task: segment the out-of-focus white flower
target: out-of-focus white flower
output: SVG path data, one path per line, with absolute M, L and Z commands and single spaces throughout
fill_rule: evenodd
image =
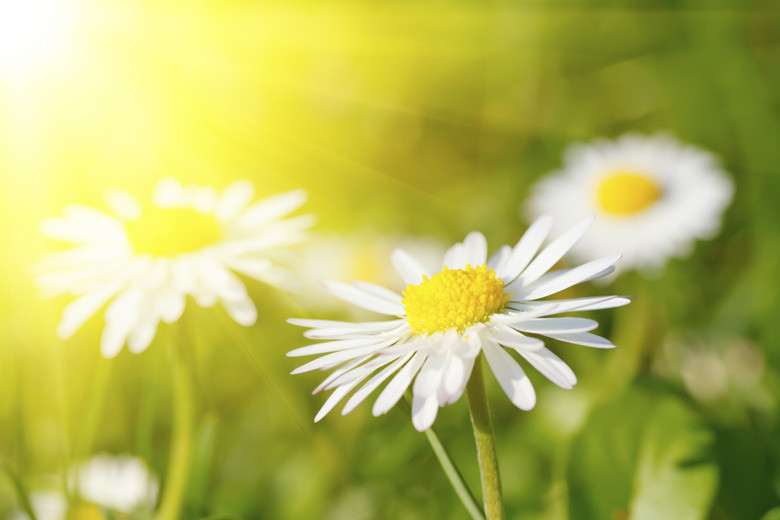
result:
M 66 498 L 62 492 L 56 490 L 34 491 L 29 496 L 30 504 L 37 520 L 66 520 L 68 506 Z M 11 515 L 11 520 L 30 520 L 29 514 L 19 510 Z
M 693 337 L 679 338 L 673 337 L 663 344 L 662 354 L 656 362 L 655 370 L 667 377 L 680 380 L 690 394 L 699 401 L 705 403 L 716 403 L 725 399 L 737 402 L 746 402 L 754 406 L 763 407 L 768 402 L 774 400 L 761 385 L 766 361 L 758 347 L 745 338 L 733 337 Z
M 325 341 L 291 351 L 288 356 L 321 355 L 292 372 L 335 369 L 316 390 L 335 389 L 316 416 L 317 422 L 354 389 L 342 412 L 347 414 L 389 378 L 390 381 L 374 403 L 373 412 L 376 416 L 390 411 L 411 384 L 413 392 L 412 422 L 420 432 L 432 426 L 440 407 L 457 401 L 465 389 L 477 357 L 483 352 L 491 369 L 513 404 L 526 411 L 534 407 L 537 398 L 533 386 L 517 361 L 506 350 L 513 350 L 554 383 L 569 390 L 577 381 L 570 367 L 546 347 L 538 335 L 595 348 L 613 348 L 613 343 L 589 332 L 599 325 L 595 321 L 582 318 L 550 316 L 577 310 L 605 309 L 627 304 L 629 300 L 616 296 L 593 297 L 558 300 L 540 300 L 572 286 L 610 273 L 621 255 L 613 255 L 573 268 L 548 272 L 583 235 L 594 219 L 586 218 L 539 251 L 552 226 L 552 219 L 546 216 L 534 222 L 515 247 L 504 246 L 488 259 L 486 238 L 476 231 L 448 250 L 438 268 L 431 270 L 401 249 L 391 255 L 392 263 L 408 285 L 402 295 L 376 284 L 327 282 L 331 294 L 358 306 L 398 319 L 358 323 L 305 319 L 290 319 L 291 324 L 312 328 L 304 333 L 306 337 Z
M 545 214 L 553 215 L 559 225 L 565 226 L 588 214 L 596 214 L 598 218 L 589 240 L 572 248 L 572 254 L 582 260 L 589 260 L 608 251 L 619 251 L 623 253 L 622 269 L 634 267 L 653 273 L 660 270 L 670 258 L 689 254 L 696 239 L 712 238 L 720 229 L 722 215 L 732 198 L 734 185 L 712 154 L 697 147 L 682 144 L 666 135 L 645 136 L 628 134 L 614 141 L 597 140 L 589 144 L 576 144 L 567 149 L 562 170 L 545 177 L 534 186 L 527 205 L 530 218 Z
M 114 357 L 126 342 L 131 353 L 143 352 L 152 341 L 160 321 L 171 323 L 181 318 L 187 296 L 192 296 L 199 305 L 209 307 L 219 302 L 237 323 L 247 326 L 255 323 L 257 311 L 243 283 L 234 272 L 283 288 L 291 288 L 294 277 L 273 260 L 286 246 L 302 241 L 313 222 L 312 215 L 283 218 L 303 204 L 307 195 L 301 190 L 276 195 L 253 203 L 254 187 L 249 181 L 236 181 L 220 193 L 211 187 L 185 186 L 168 177 L 158 182 L 153 191 L 150 204 L 143 206 L 126 192 L 115 190 L 107 197 L 112 214 L 82 206 L 69 206 L 62 217 L 47 219 L 42 224 L 42 230 L 48 236 L 74 244 L 73 248 L 49 255 L 38 267 L 37 283 L 47 295 L 68 293 L 77 297 L 64 310 L 58 333 L 61 338 L 68 338 L 105 304 L 109 303 L 104 315 L 106 321 L 101 340 L 101 353 L 108 358 Z
M 87 502 L 125 513 L 139 509 L 150 510 L 154 508 L 157 498 L 159 486 L 157 477 L 151 473 L 143 461 L 131 456 L 116 456 L 105 454 L 95 456 L 73 468 L 70 475 L 70 485 L 74 487 L 80 497 Z

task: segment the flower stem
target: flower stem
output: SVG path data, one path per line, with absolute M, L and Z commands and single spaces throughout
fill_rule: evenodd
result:
M 424 432 L 438 460 L 456 493 L 473 520 L 484 520 L 485 518 L 481 511 L 479 506 L 470 490 L 464 480 L 460 472 L 455 465 L 448 452 L 439 439 L 433 427 L 431 427 Z
M 187 478 L 189 473 L 191 456 L 193 448 L 192 429 L 194 410 L 193 374 L 191 372 L 191 367 L 187 365 L 184 353 L 181 350 L 180 335 L 172 332 L 171 358 L 173 385 L 173 419 L 171 449 L 167 475 L 162 499 L 155 520 L 178 520 L 181 516 L 181 509 L 187 485 Z
M 485 392 L 480 355 L 476 360 L 466 389 L 468 398 L 472 424 L 474 431 L 481 477 L 485 513 L 487 520 L 505 520 L 501 491 L 500 479 L 490 412 Z

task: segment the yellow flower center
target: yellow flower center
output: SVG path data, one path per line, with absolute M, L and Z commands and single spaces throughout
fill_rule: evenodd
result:
M 105 518 L 99 507 L 93 504 L 85 503 L 78 503 L 69 509 L 66 516 L 66 520 L 104 520 Z
M 597 198 L 599 206 L 604 212 L 616 215 L 630 215 L 638 213 L 650 206 L 661 197 L 661 188 L 656 182 L 645 175 L 629 171 L 619 171 L 609 175 L 602 180 L 597 189 Z
M 192 208 L 167 208 L 163 209 L 154 207 L 144 211 L 140 218 L 126 223 L 125 228 L 130 242 L 135 253 L 159 256 L 176 256 L 201 249 L 218 241 L 220 237 L 220 229 L 212 214 L 204 214 Z
M 468 327 L 477 323 L 486 322 L 492 314 L 502 311 L 509 295 L 504 295 L 504 283 L 492 270 L 483 265 L 473 268 L 468 264 L 465 269 L 450 270 L 445 266 L 443 270 L 430 278 L 424 276 L 420 285 L 409 285 L 403 293 L 403 299 L 407 320 L 414 334 L 429 334 L 455 328 L 461 333 Z

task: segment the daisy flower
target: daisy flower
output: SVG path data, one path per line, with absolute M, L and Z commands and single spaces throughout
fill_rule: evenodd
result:
M 582 236 L 594 218 L 586 218 L 538 252 L 552 227 L 552 217 L 542 217 L 532 224 L 515 247 L 504 246 L 488 259 L 485 236 L 475 231 L 445 253 L 441 269 L 432 272 L 403 250 L 395 250 L 390 258 L 407 285 L 403 295 L 367 282 L 325 282 L 332 295 L 369 310 L 395 317 L 390 320 L 359 323 L 306 319 L 290 319 L 292 324 L 311 328 L 303 336 L 326 341 L 289 351 L 288 356 L 323 355 L 294 370 L 294 374 L 321 369 L 335 369 L 315 391 L 334 389 L 315 419 L 319 420 L 355 389 L 341 413 L 348 413 L 386 381 L 390 380 L 373 404 L 374 416 L 388 412 L 411 385 L 413 394 L 412 422 L 420 432 L 432 426 L 439 408 L 458 400 L 465 388 L 477 357 L 482 352 L 499 383 L 513 404 L 524 410 L 533 409 L 536 399 L 534 388 L 518 362 L 508 351 L 514 351 L 555 384 L 570 390 L 576 382 L 575 374 L 561 359 L 545 347 L 541 336 L 591 347 L 613 348 L 612 342 L 590 333 L 598 323 L 585 318 L 548 316 L 576 310 L 604 309 L 627 304 L 629 300 L 615 296 L 541 300 L 576 284 L 608 274 L 621 255 L 613 255 L 569 269 L 549 271 Z
M 614 141 L 598 140 L 590 144 L 575 144 L 566 151 L 563 169 L 544 178 L 533 187 L 528 206 L 530 218 L 545 214 L 553 215 L 559 225 L 565 225 L 587 214 L 597 214 L 598 218 L 587 243 L 579 244 L 572 249 L 572 254 L 582 260 L 594 259 L 600 252 L 620 250 L 624 254 L 622 268 L 635 267 L 651 273 L 659 271 L 670 257 L 685 256 L 691 251 L 695 240 L 712 238 L 719 231 L 722 215 L 733 196 L 733 184 L 712 154 L 697 147 L 682 144 L 663 134 L 648 137 L 629 133 Z
M 146 349 L 155 335 L 159 322 L 173 323 L 181 317 L 187 296 L 192 296 L 197 304 L 207 308 L 219 302 L 236 323 L 246 326 L 255 323 L 257 311 L 237 273 L 283 288 L 291 288 L 293 276 L 273 261 L 280 249 L 304 240 L 306 229 L 313 224 L 313 216 L 284 217 L 301 206 L 307 197 L 301 190 L 276 195 L 252 204 L 254 189 L 249 181 L 236 181 L 219 193 L 211 187 L 185 185 L 166 177 L 154 186 L 150 204 L 143 206 L 128 193 L 116 190 L 109 193 L 108 202 L 111 214 L 84 206 L 71 206 L 65 209 L 64 216 L 45 220 L 41 230 L 50 237 L 74 244 L 70 249 L 50 255 L 38 265 L 37 283 L 46 296 L 67 293 L 77 297 L 64 310 L 57 332 L 62 339 L 69 338 L 108 302 L 100 350 L 106 358 L 114 358 L 126 342 L 130 352 L 139 353 Z
M 156 476 L 150 472 L 145 463 L 140 459 L 130 456 L 114 456 L 106 454 L 101 454 L 93 457 L 74 468 L 71 474 L 72 484 L 76 485 L 79 496 L 88 502 L 122 512 L 129 513 L 140 508 L 151 511 L 156 503 L 159 486 Z

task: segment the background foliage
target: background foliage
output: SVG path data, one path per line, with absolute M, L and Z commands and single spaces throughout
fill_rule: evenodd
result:
M 780 105 L 780 8 L 775 1 L 609 1 L 375 2 L 121 1 L 74 0 L 66 32 L 49 31 L 46 49 L 17 60 L 22 43 L 2 40 L 5 59 L 0 59 L 0 287 L 0 459 L 30 490 L 45 488 L 74 461 L 102 451 L 142 456 L 164 480 L 170 435 L 170 386 L 166 347 L 171 327 L 162 327 L 150 349 L 138 357 L 125 352 L 111 362 L 98 358 L 102 318 L 93 319 L 69 341 L 57 340 L 55 328 L 66 299 L 43 300 L 33 285 L 29 266 L 57 246 L 41 237 L 37 223 L 73 202 L 104 208 L 103 193 L 115 185 L 143 198 L 160 175 L 223 187 L 236 178 L 252 179 L 261 195 L 304 186 L 321 232 L 373 237 L 410 235 L 449 243 L 476 229 L 485 232 L 492 247 L 517 241 L 527 224 L 521 209 L 531 183 L 559 165 L 567 144 L 625 133 L 665 131 L 717 153 L 737 184 L 736 195 L 718 239 L 698 244 L 690 258 L 672 261 L 657 280 L 630 274 L 616 279 L 610 292 L 637 295 L 632 306 L 593 315 L 619 348 L 608 352 L 553 344 L 580 377 L 578 387 L 566 392 L 531 372 L 540 399 L 535 411 L 515 410 L 488 375 L 509 519 L 777 519 L 780 515 L 778 396 L 780 389 L 780 340 L 777 263 L 780 246 Z M 322 375 L 287 376 L 297 363 L 283 353 L 305 343 L 300 330 L 283 322 L 291 316 L 344 317 L 340 311 L 311 310 L 306 296 L 284 295 L 247 280 L 261 313 L 256 326 L 243 330 L 218 309 L 200 309 L 190 302 L 183 323 L 198 375 L 198 454 L 186 505 L 187 518 L 350 519 L 466 519 L 422 434 L 416 433 L 403 406 L 378 419 L 365 404 L 344 418 L 334 413 L 316 425 L 310 422 L 325 398 L 309 395 Z M 478 490 L 478 471 L 464 400 L 441 411 L 435 426 L 471 485 Z M 0 478 L 0 518 L 17 508 L 11 478 Z M 370 270 L 389 258 L 367 256 Z M 585 287 L 579 293 L 604 294 L 604 287 Z

